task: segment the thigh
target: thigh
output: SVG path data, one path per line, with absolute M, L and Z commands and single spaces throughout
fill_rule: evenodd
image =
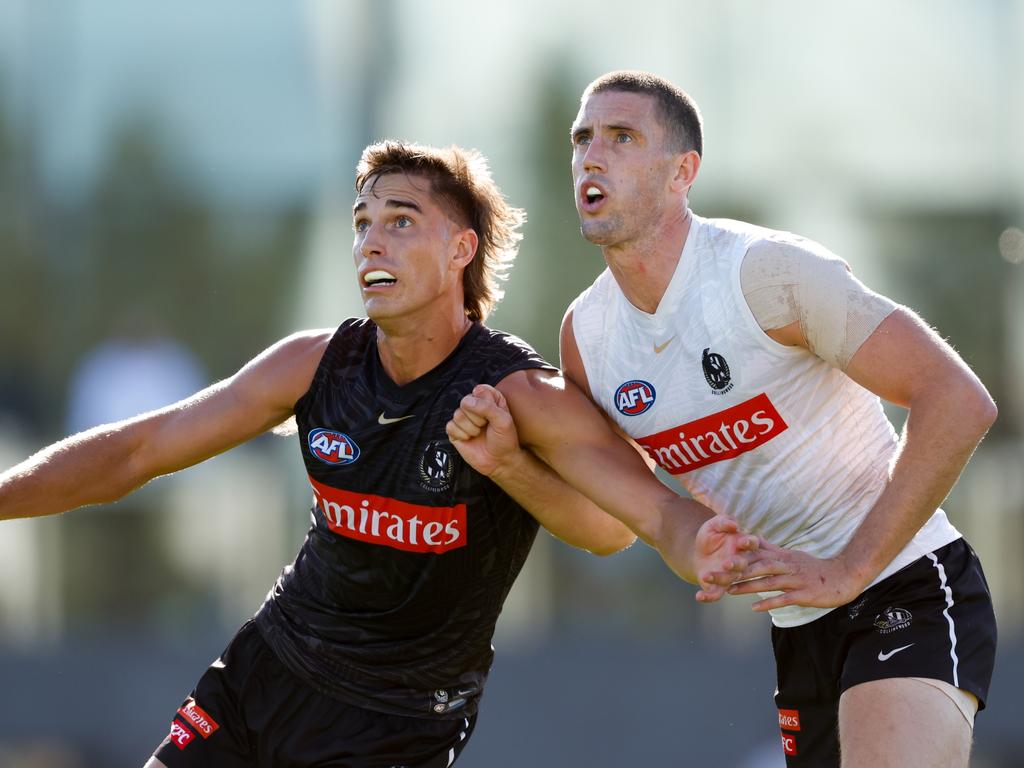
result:
M 911 678 L 888 678 L 864 683 L 851 687 L 841 695 L 839 707 L 839 726 L 843 768 L 967 768 L 972 736 L 972 729 L 954 700 L 939 688 Z

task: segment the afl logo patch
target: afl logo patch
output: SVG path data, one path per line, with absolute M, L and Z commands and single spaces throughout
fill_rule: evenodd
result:
M 729 367 L 723 356 L 710 350 L 710 348 L 704 348 L 702 358 L 702 366 L 705 379 L 711 388 L 713 394 L 724 394 L 734 387 L 731 380 Z
M 360 450 L 354 441 L 346 435 L 340 432 L 319 427 L 308 434 L 308 444 L 311 454 L 322 462 L 333 465 L 342 465 L 349 464 L 357 460 L 360 454 Z
M 630 380 L 619 386 L 614 395 L 615 408 L 624 415 L 633 416 L 643 413 L 650 409 L 656 400 L 656 390 L 650 383 L 640 380 Z
M 451 487 L 454 470 L 454 464 L 451 446 L 445 441 L 431 441 L 425 448 L 422 454 L 420 462 L 420 486 L 426 490 L 434 492 L 444 491 Z

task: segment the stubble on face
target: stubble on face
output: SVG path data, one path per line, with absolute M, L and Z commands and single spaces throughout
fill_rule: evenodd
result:
M 607 145 L 589 171 L 576 163 L 583 163 L 582 158 L 574 158 L 574 189 L 577 195 L 583 194 L 575 182 L 582 175 L 592 176 L 595 181 L 609 188 L 609 199 L 599 215 L 589 215 L 578 207 L 581 235 L 590 242 L 601 247 L 626 246 L 651 236 L 655 232 L 667 206 L 666 185 L 672 170 L 672 153 L 666 150 L 664 132 L 652 98 L 643 95 L 611 91 L 590 95 L 582 105 L 574 125 L 583 127 L 597 134 Z M 619 151 L 613 144 L 617 132 L 629 134 L 629 146 Z M 588 151 L 577 147 L 573 152 Z M 630 127 L 621 131 L 616 126 Z

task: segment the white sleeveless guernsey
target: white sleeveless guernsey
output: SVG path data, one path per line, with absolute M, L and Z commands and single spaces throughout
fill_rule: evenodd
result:
M 787 347 L 772 340 L 757 324 L 741 292 L 739 274 L 743 257 L 752 244 L 764 239 L 788 239 L 793 236 L 730 220 L 709 220 L 694 216 L 677 268 L 655 314 L 647 314 L 628 302 L 608 269 L 573 302 L 573 329 L 594 400 L 698 501 L 737 520 L 743 529 L 774 543 L 825 558 L 839 553 L 886 486 L 898 439 L 877 397 L 802 347 Z M 940 508 L 873 583 L 961 536 Z M 827 613 L 829 609 L 790 606 L 772 611 L 773 622 L 780 627 L 798 626 Z

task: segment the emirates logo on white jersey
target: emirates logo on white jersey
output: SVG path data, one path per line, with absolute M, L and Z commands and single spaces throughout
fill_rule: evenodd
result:
M 766 394 L 762 393 L 738 405 L 696 420 L 636 440 L 661 467 L 671 474 L 679 475 L 716 462 L 734 458 L 767 442 L 789 428 Z

